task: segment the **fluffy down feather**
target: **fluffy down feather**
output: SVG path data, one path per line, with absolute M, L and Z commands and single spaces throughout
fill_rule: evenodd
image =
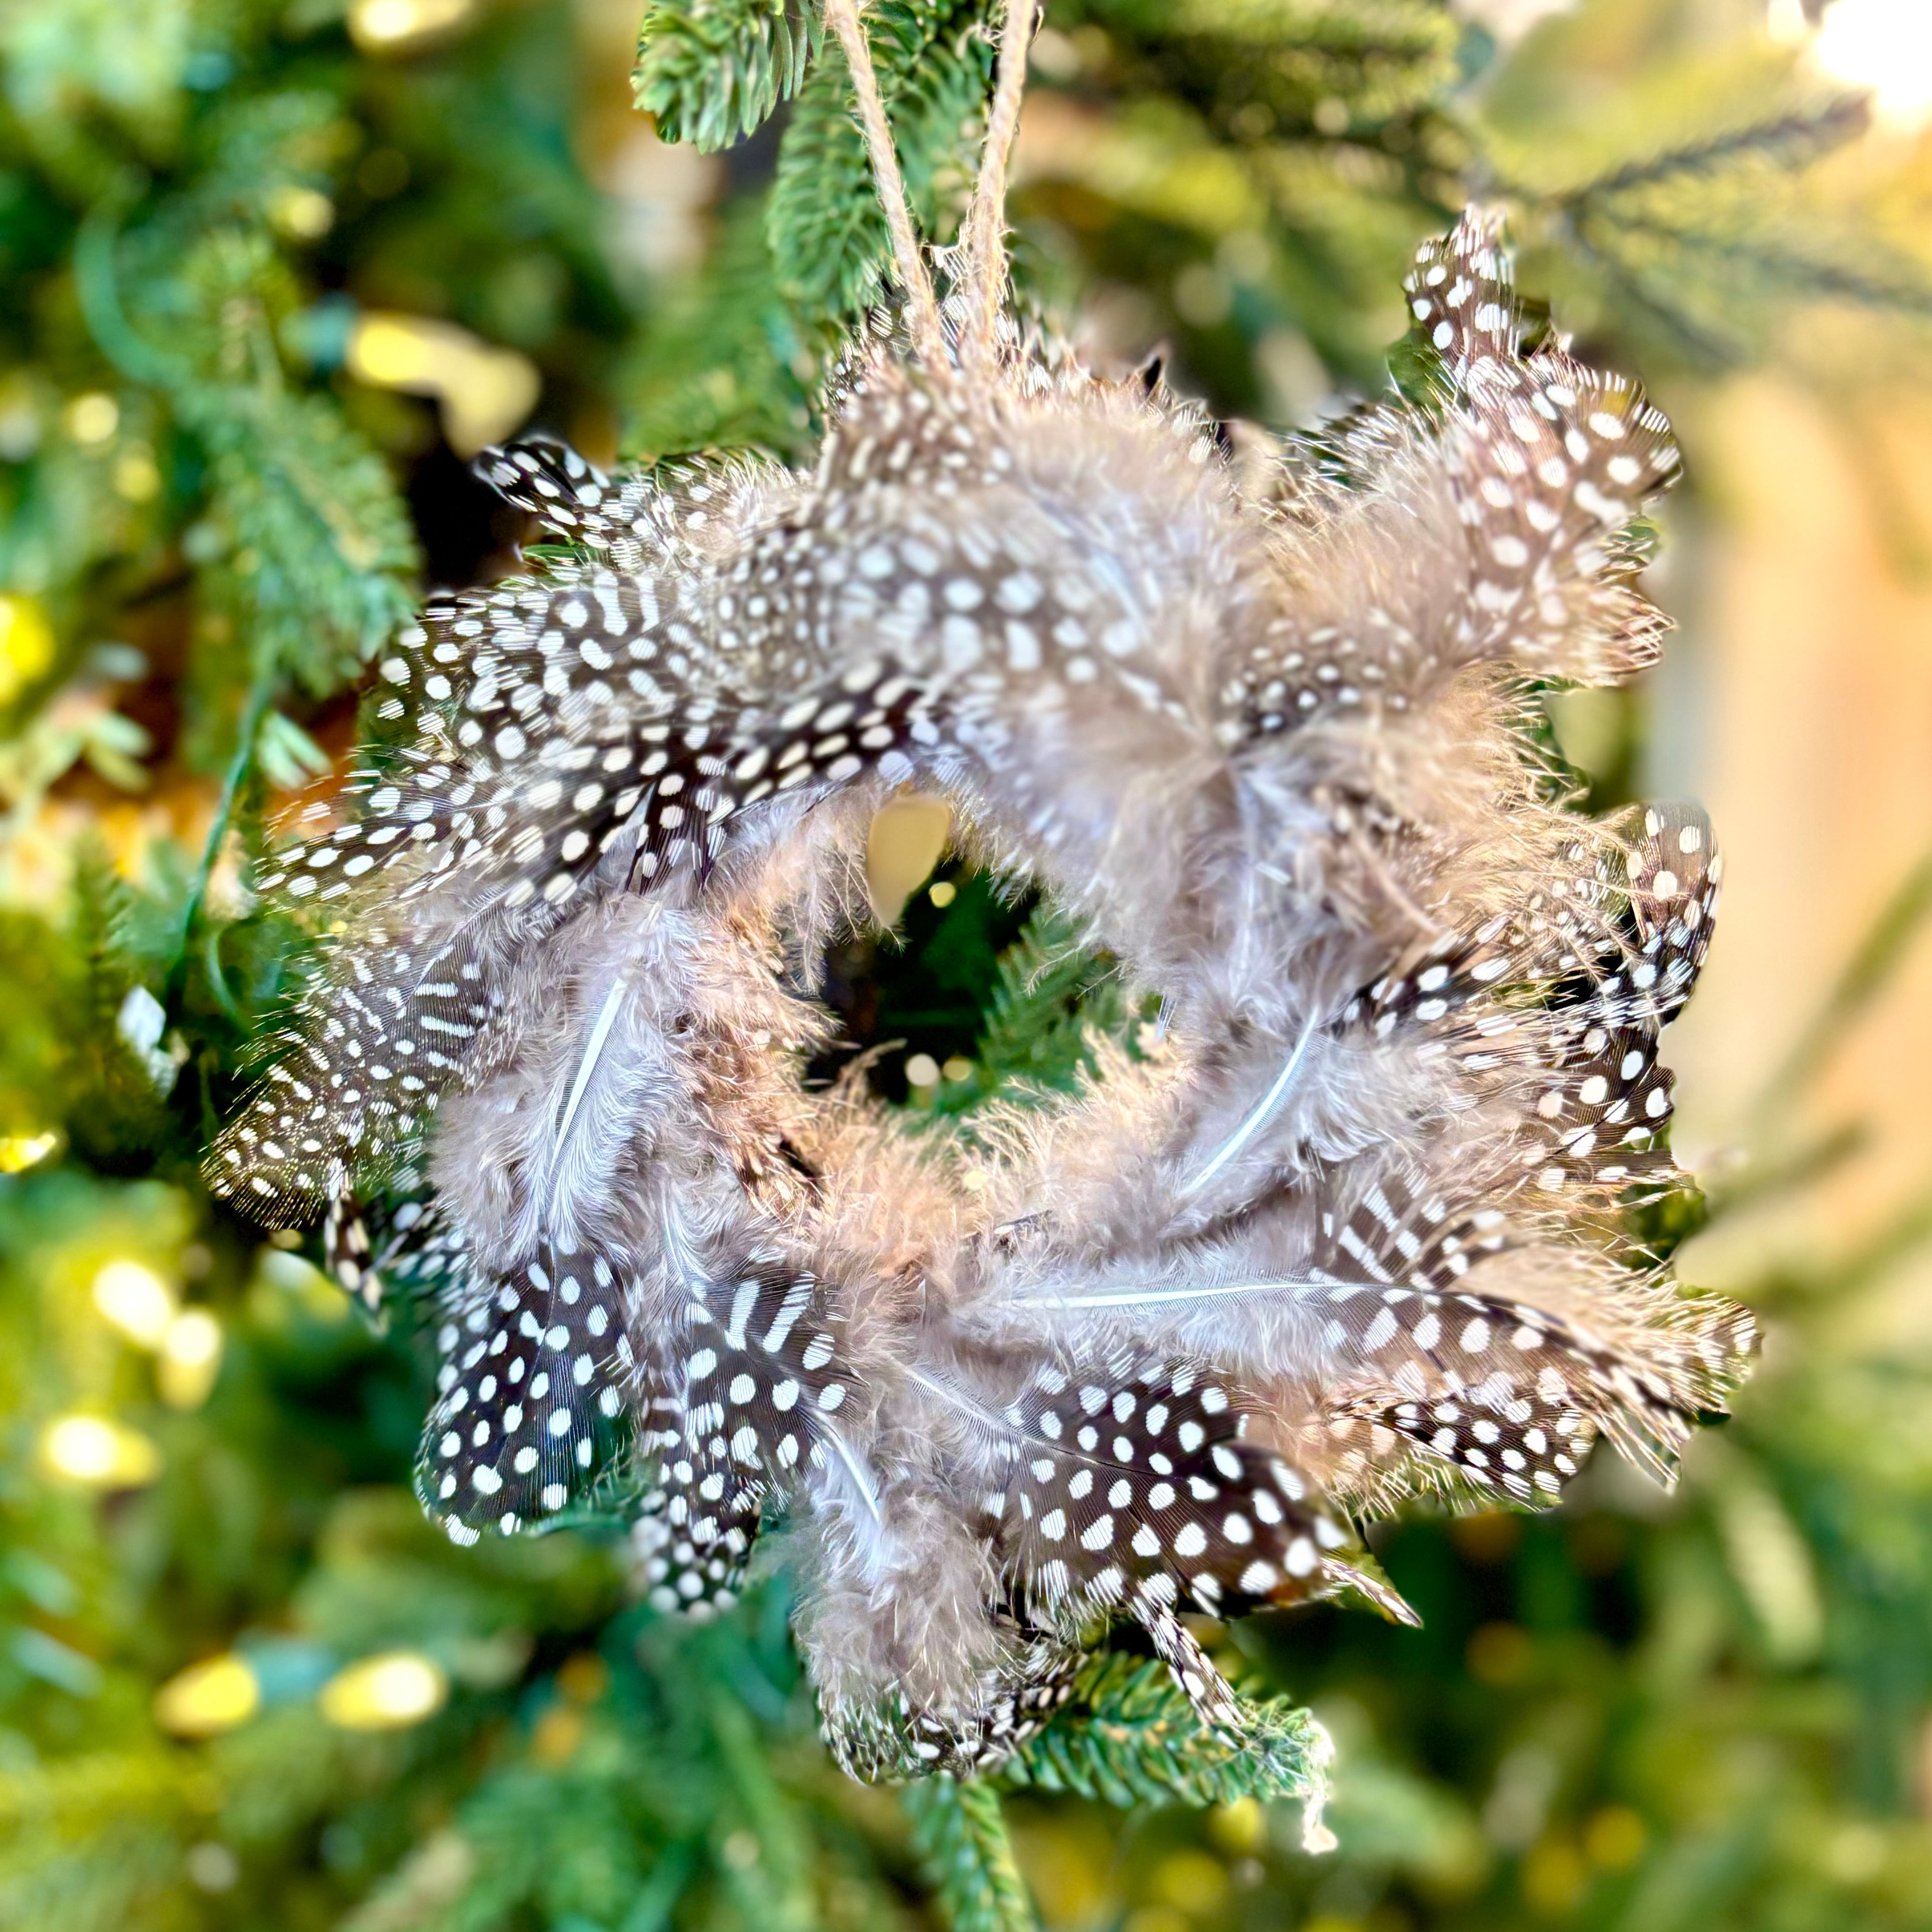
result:
M 800 1577 L 800 1628 L 841 1761 L 867 1777 L 992 1763 L 1064 1698 L 1073 1661 L 1111 1618 L 1137 1619 L 1213 1725 L 1238 1733 L 1240 1707 L 1179 1618 L 1344 1593 L 1408 1614 L 1356 1550 L 1348 1516 L 1424 1492 L 1538 1506 L 1558 1496 L 1598 1434 L 1660 1474 L 1752 1346 L 1748 1316 L 1675 1291 L 1625 1226 L 1630 1190 L 1671 1184 L 1660 1031 L 1688 996 L 1708 942 L 1720 872 L 1701 815 L 1667 808 L 1599 824 L 1564 811 L 1522 728 L 1526 681 L 1614 682 L 1651 661 L 1664 626 L 1635 589 L 1630 521 L 1676 467 L 1667 427 L 1636 390 L 1546 347 L 1526 355 L 1494 230 L 1474 215 L 1417 256 L 1408 294 L 1440 384 L 1430 405 L 1378 407 L 1316 446 L 1232 463 L 1198 412 L 1142 382 L 1108 380 L 1009 321 L 986 353 L 922 362 L 886 327 L 854 344 L 830 394 L 821 462 L 604 478 L 568 451 L 529 445 L 490 455 L 487 473 L 572 551 L 512 584 L 435 606 L 384 664 L 382 709 L 412 741 L 356 782 L 352 814 L 309 827 L 265 885 L 334 915 L 370 909 L 297 1006 L 280 1060 L 212 1157 L 213 1184 L 272 1219 L 328 1215 L 331 1256 L 347 1286 L 410 1285 L 440 1304 L 442 1384 L 422 1458 L 424 1502 L 459 1540 L 540 1523 L 606 1479 L 635 1512 L 640 1571 L 656 1602 L 699 1613 L 730 1599 L 767 1526 Z M 902 1132 L 855 1081 L 808 1094 L 799 1072 L 826 1028 L 809 970 L 828 935 L 860 916 L 864 829 L 880 802 L 909 782 L 941 792 L 983 862 L 1041 884 L 1167 1006 L 1166 1036 L 1054 1108 L 990 1109 L 961 1140 Z M 405 1199 L 373 1226 L 355 1204 L 385 1190 Z

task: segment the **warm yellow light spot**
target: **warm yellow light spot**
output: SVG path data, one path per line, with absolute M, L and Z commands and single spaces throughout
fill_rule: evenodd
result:
M 59 1143 L 58 1132 L 50 1130 L 38 1135 L 0 1136 L 0 1174 L 18 1174 L 34 1166 L 52 1152 Z
M 1811 48 L 1811 59 L 1820 69 L 1837 80 L 1872 92 L 1875 112 L 1881 122 L 1904 129 L 1917 128 L 1932 118 L 1932 8 L 1924 0 L 1836 0 L 1825 13 Z
M 163 478 L 152 454 L 142 448 L 129 450 L 116 458 L 110 475 L 116 493 L 128 501 L 137 503 L 151 501 L 159 492 Z
M 87 446 L 104 444 L 113 436 L 119 424 L 119 410 L 115 398 L 104 392 L 95 392 L 80 394 L 69 404 L 64 415 L 67 428 L 75 440 Z
M 610 1686 L 610 1671 L 602 1658 L 593 1652 L 581 1652 L 566 1660 L 556 1672 L 555 1684 L 559 1694 L 568 1701 L 581 1706 L 592 1704 L 602 1697 Z
M 346 364 L 354 376 L 374 386 L 436 398 L 440 404 L 445 434 L 452 448 L 466 457 L 509 435 L 524 422 L 537 401 L 542 379 L 535 364 L 516 351 L 495 347 L 455 325 L 434 318 L 372 310 L 358 318 L 350 340 Z
M 1522 1537 L 1522 1516 L 1508 1511 L 1486 1510 L 1453 1520 L 1450 1526 L 1450 1538 L 1459 1554 L 1468 1562 L 1485 1566 L 1495 1566 L 1508 1562 L 1517 1549 Z
M 1591 1863 L 1606 1869 L 1620 1871 L 1634 1864 L 1642 1854 L 1648 1837 L 1642 1816 L 1628 1806 L 1612 1805 L 1599 1811 L 1590 1820 L 1584 1834 L 1584 1848 Z
M 40 605 L 29 598 L 0 596 L 0 703 L 6 702 L 28 683 L 43 674 L 52 663 L 56 642 L 52 629 Z
M 155 1720 L 165 1730 L 183 1737 L 206 1737 L 229 1730 L 248 1720 L 260 1708 L 261 1696 L 259 1680 L 246 1660 L 231 1653 L 188 1667 L 162 1685 L 155 1695 L 153 1708 Z
M 346 1729 L 370 1730 L 401 1727 L 419 1722 L 440 1708 L 448 1695 L 448 1681 L 443 1670 L 430 1659 L 416 1652 L 398 1651 L 367 1657 L 338 1672 L 324 1685 L 318 1700 L 322 1715 L 331 1723 Z
M 327 233 L 334 220 L 335 210 L 329 196 L 312 188 L 288 184 L 275 190 L 268 199 L 268 212 L 272 223 L 283 233 L 298 240 L 314 240 Z
M 1883 1871 L 1889 1859 L 1889 1846 L 1886 1832 L 1874 1823 L 1854 1821 L 1844 1824 L 1830 1834 L 1821 1849 L 1820 1863 L 1832 1877 L 1844 1885 L 1866 1886 Z
M 204 1892 L 218 1894 L 231 1890 L 241 1878 L 240 1862 L 230 1848 L 217 1841 L 205 1840 L 189 1847 L 182 1861 L 191 1882 Z
M 1526 1900 L 1538 1911 L 1553 1916 L 1570 1911 L 1579 1902 L 1588 1884 L 1588 1873 L 1580 1853 L 1564 1840 L 1551 1838 L 1540 1842 L 1525 1857 L 1521 1870 L 1521 1886 Z
M 944 1063 L 940 1070 L 944 1078 L 949 1082 L 959 1082 L 970 1077 L 974 1071 L 974 1062 L 964 1057 L 956 1055 L 950 1058 Z
M 573 1756 L 582 1743 L 588 1726 L 584 1712 L 573 1704 L 559 1703 L 546 1710 L 532 1727 L 530 1738 L 530 1754 L 538 1762 L 554 1766 L 562 1764 Z
M 1465 1655 L 1471 1672 L 1485 1684 L 1503 1688 L 1522 1681 L 1533 1663 L 1534 1648 L 1532 1640 L 1520 1627 L 1504 1622 L 1490 1622 L 1479 1627 L 1469 1639 Z
M 1222 1904 L 1229 1888 L 1228 1874 L 1221 1862 L 1204 1852 L 1190 1848 L 1174 1852 L 1163 1859 L 1154 1874 L 1154 1888 L 1167 1902 L 1188 1912 L 1203 1916 L 1214 1912 Z
M 416 317 L 373 312 L 360 317 L 354 328 L 349 352 L 350 366 L 358 377 L 377 386 L 434 390 L 439 383 L 442 367 L 452 350 L 460 353 L 449 325 Z
M 40 1442 L 43 1460 L 53 1472 L 76 1482 L 100 1488 L 133 1488 L 153 1481 L 160 1472 L 162 1462 L 158 1447 L 145 1435 L 98 1417 L 75 1414 L 57 1419 L 46 1430 Z
M 366 50 L 390 50 L 460 25 L 473 10 L 473 0 L 356 0 L 349 13 L 350 32 L 356 44 Z
M 154 1270 L 136 1259 L 122 1258 L 107 1262 L 95 1274 L 92 1292 L 96 1308 L 109 1322 L 139 1346 L 152 1349 L 160 1347 L 176 1316 L 176 1299 L 170 1287 Z
M 1259 1853 L 1266 1843 L 1267 1819 L 1259 1801 L 1248 1796 L 1216 1808 L 1209 1816 L 1209 1832 L 1218 1845 L 1230 1854 L 1250 1858 Z
M 219 1375 L 222 1350 L 222 1332 L 218 1319 L 203 1307 L 183 1310 L 170 1324 L 160 1344 L 157 1372 L 160 1394 L 172 1406 L 185 1410 L 196 1408 L 208 1398 Z
M 32 454 L 40 445 L 43 428 L 35 386 L 27 371 L 17 369 L 0 380 L 0 460 L 20 463 Z
M 1234 291 L 1228 278 L 1215 266 L 1197 261 L 1184 266 L 1174 278 L 1172 293 L 1175 310 L 1184 320 L 1202 328 L 1214 328 L 1226 320 L 1232 308 Z
M 905 1064 L 905 1072 L 909 1084 L 916 1089 L 929 1089 L 938 1084 L 941 1070 L 933 1057 L 926 1053 L 917 1053 L 909 1056 Z
M 957 889 L 954 883 L 947 880 L 934 882 L 929 890 L 928 896 L 931 903 L 936 908 L 942 910 L 950 905 L 956 897 Z
M 868 831 L 866 856 L 868 892 L 874 915 L 881 926 L 890 928 L 897 922 L 907 900 L 930 874 L 944 850 L 951 824 L 950 808 L 944 800 L 928 795 L 908 792 L 889 800 L 874 815 Z

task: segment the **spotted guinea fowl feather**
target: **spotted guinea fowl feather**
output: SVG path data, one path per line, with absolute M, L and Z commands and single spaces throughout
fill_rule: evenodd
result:
M 1418 1490 L 1538 1505 L 1558 1496 L 1598 1436 L 1663 1474 L 1696 1415 L 1720 1400 L 1753 1339 L 1737 1311 L 1673 1294 L 1624 1215 L 1632 1190 L 1672 1185 L 1663 1031 L 1690 994 L 1710 940 L 1720 869 L 1702 816 L 1678 807 L 1592 825 L 1560 808 L 1520 724 L 1524 681 L 1614 682 L 1652 661 L 1664 626 L 1638 591 L 1640 513 L 1676 469 L 1668 428 L 1634 386 L 1525 340 L 1498 232 L 1477 214 L 1418 251 L 1406 292 L 1436 392 L 1370 409 L 1312 456 L 1236 462 L 1203 414 L 1156 384 L 1102 375 L 966 289 L 929 302 L 917 253 L 901 262 L 908 305 L 847 346 L 812 470 L 725 460 L 611 476 L 550 443 L 487 452 L 484 472 L 539 528 L 517 580 L 439 601 L 382 663 L 376 713 L 395 738 L 268 868 L 264 889 L 344 930 L 211 1169 L 218 1189 L 271 1219 L 328 1214 L 331 1265 L 350 1287 L 420 1286 L 439 1306 L 441 1372 L 419 1476 L 425 1504 L 457 1540 L 541 1526 L 619 1466 L 640 1478 L 640 1582 L 659 1608 L 712 1612 L 732 1600 L 760 1536 L 781 1524 L 800 1569 L 799 1626 L 836 1755 L 863 1775 L 984 1768 L 1055 1707 L 1096 1624 L 1136 1619 L 1213 1727 L 1238 1737 L 1242 1711 L 1183 1612 L 1217 1616 L 1345 1592 L 1408 1613 L 1357 1553 L 1345 1506 L 1382 1508 Z M 940 790 L 970 847 L 1042 886 L 1164 1004 L 1165 1045 L 1112 1059 L 1067 1106 L 903 1151 L 904 1138 L 862 1092 L 809 1093 L 800 1070 L 826 1024 L 798 992 L 812 951 L 850 914 L 870 808 L 908 782 Z

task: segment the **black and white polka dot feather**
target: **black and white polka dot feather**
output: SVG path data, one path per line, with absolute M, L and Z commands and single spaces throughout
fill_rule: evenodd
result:
M 977 335 L 967 286 L 923 329 L 909 306 L 854 336 L 827 390 L 820 460 L 809 470 L 725 458 L 610 476 L 554 443 L 486 451 L 480 470 L 535 526 L 516 579 L 435 599 L 378 665 L 375 745 L 342 793 L 298 822 L 260 883 L 322 938 L 322 962 L 209 1166 L 214 1190 L 262 1220 L 326 1221 L 331 1271 L 370 1303 L 419 1293 L 438 1309 L 439 1390 L 418 1470 L 424 1505 L 459 1542 L 554 1522 L 610 1474 L 644 1487 L 633 1534 L 640 1587 L 659 1610 L 704 1615 L 728 1606 L 774 1523 L 800 1560 L 800 1625 L 836 1755 L 865 1776 L 984 1769 L 1056 1708 L 1096 1625 L 1137 1620 L 1212 1728 L 1238 1738 L 1241 1707 L 1184 1616 L 1345 1594 L 1410 1614 L 1360 1555 L 1350 1516 L 1422 1492 L 1540 1507 L 1559 1496 L 1598 1436 L 1658 1473 L 1734 1378 L 1754 1338 L 1748 1317 L 1670 1286 L 1630 1210 L 1675 1179 L 1664 1033 L 1692 992 L 1711 939 L 1720 868 L 1701 814 L 1667 806 L 1592 824 L 1564 808 L 1524 722 L 1526 693 L 1628 678 L 1655 657 L 1665 626 L 1640 592 L 1646 507 L 1677 469 L 1669 428 L 1635 386 L 1525 338 L 1496 226 L 1476 214 L 1418 252 L 1405 290 L 1432 394 L 1374 406 L 1304 450 L 1252 457 L 1157 383 L 1100 374 L 1006 315 Z M 814 1030 L 796 970 L 858 907 L 870 809 L 908 783 L 944 794 L 964 844 L 1057 898 L 1163 1016 L 1062 1108 L 1019 1107 L 911 1142 L 863 1091 L 801 1084 Z
M 768 1496 L 796 1486 L 824 1463 L 851 1386 L 826 1312 L 824 1289 L 814 1276 L 766 1258 L 718 1282 L 685 1307 L 682 1340 L 666 1368 L 673 1420 L 658 1436 L 656 1454 L 667 1537 L 651 1556 L 652 1599 L 663 1608 L 678 1608 L 734 1588 Z
M 446 1217 L 419 1172 L 404 1169 L 396 1175 L 386 1196 L 373 1207 L 343 1194 L 331 1198 L 322 1230 L 324 1269 L 329 1276 L 376 1314 L 393 1295 L 424 1295 L 456 1287 L 469 1265 L 466 1245 Z
M 1587 369 L 1552 346 L 1522 355 L 1520 314 L 1493 227 L 1472 214 L 1448 239 L 1423 245 L 1406 284 L 1415 337 L 1442 373 L 1436 415 L 1385 405 L 1326 435 L 1290 496 L 1282 525 L 1285 560 L 1298 579 L 1295 605 L 1269 622 L 1225 688 L 1242 733 L 1265 736 L 1330 719 L 1400 718 L 1426 706 L 1460 671 L 1486 662 L 1567 682 L 1612 683 L 1654 661 L 1666 625 L 1634 586 L 1640 560 L 1625 534 L 1648 500 L 1673 480 L 1678 460 L 1666 422 L 1631 383 Z
M 1331 1250 L 1311 1273 L 1328 1284 L 1315 1300 L 1335 1387 L 1324 1402 L 1328 1425 L 1358 1421 L 1415 1443 L 1478 1486 L 1531 1504 L 1556 1500 L 1598 1433 L 1607 1432 L 1645 1468 L 1664 1478 L 1710 1387 L 1711 1361 L 1690 1359 L 1666 1337 L 1648 1354 L 1582 1332 L 1574 1317 L 1480 1292 L 1480 1264 L 1545 1239 L 1546 1227 L 1495 1206 L 1472 1208 L 1391 1176 L 1373 1188 L 1346 1219 L 1330 1218 Z M 1755 1330 L 1742 1316 L 1722 1346 L 1735 1359 L 1749 1354 Z
M 1006 1655 L 966 1706 L 938 1714 L 915 1705 L 902 1694 L 854 1714 L 849 1721 L 826 1721 L 823 1727 L 826 1743 L 848 1774 L 866 1782 L 902 1778 L 911 1768 L 923 1774 L 964 1778 L 997 1767 L 1070 1701 L 1083 1655 L 1078 1646 L 1052 1636 L 1030 1636 L 1015 1631 Z M 1204 1690 L 1219 1674 L 1210 1664 L 1199 1676 Z M 996 1620 L 1004 1630 L 1010 1621 L 1003 1616 Z
M 1004 1428 L 994 1445 L 998 1476 L 981 1501 L 984 1522 L 1031 1616 L 1076 1624 L 1095 1607 L 1168 1611 L 1180 1605 L 1215 1615 L 1260 1604 L 1288 1601 L 1335 1588 L 1350 1533 L 1312 1498 L 1307 1481 L 1286 1461 L 1244 1441 L 1245 1413 L 1221 1380 L 1196 1364 L 1114 1360 L 1102 1364 L 1042 1364 L 1000 1415 Z
M 621 1288 L 616 1271 L 601 1254 L 565 1252 L 548 1243 L 523 1266 L 476 1287 L 437 1331 L 439 1398 L 424 1426 L 416 1484 L 426 1508 L 457 1541 L 472 1541 L 486 1529 L 507 1535 L 559 1513 L 609 1463 L 629 1429 L 636 1360 L 618 1306 Z

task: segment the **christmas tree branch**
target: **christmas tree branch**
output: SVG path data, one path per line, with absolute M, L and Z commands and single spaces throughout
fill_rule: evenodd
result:
M 1166 1665 L 1154 1659 L 1103 1652 L 1084 1667 L 1072 1702 L 1017 1751 L 1001 1774 L 1012 1785 L 1071 1792 L 1124 1807 L 1144 1802 L 1179 1802 L 1198 1806 L 1230 1803 L 1240 1798 L 1300 1798 L 1310 1808 L 1311 1850 L 1323 1843 L 1318 1820 L 1333 1748 L 1326 1733 L 1311 1714 L 1282 1699 L 1244 1699 L 1248 1742 L 1238 1750 L 1206 1730 Z
M 703 152 L 724 148 L 752 133 L 802 85 L 808 63 L 818 50 L 821 31 L 814 14 L 788 0 L 654 0 L 643 16 L 632 83 L 634 106 L 653 116 L 665 141 L 689 142 Z
M 1802 165 L 1856 137 L 1870 125 L 1870 106 L 1862 96 L 1834 99 L 1819 110 L 1799 110 L 1717 134 L 1628 162 L 1566 193 L 1561 199 L 1568 205 L 1598 200 L 1692 172 L 1708 172 L 1744 160 L 1774 158 L 1786 164 Z
M 141 193 L 141 178 L 130 173 L 122 177 L 115 190 L 95 204 L 78 226 L 73 249 L 75 292 L 82 316 L 97 345 L 124 376 L 146 386 L 166 389 L 181 382 L 184 371 L 140 334 L 128 317 L 119 292 L 114 254 L 124 218 Z
M 993 1784 L 940 1776 L 907 1786 L 902 1798 L 932 1883 L 953 1932 L 1036 1932 L 1037 1923 L 1014 1856 L 999 1792 Z

